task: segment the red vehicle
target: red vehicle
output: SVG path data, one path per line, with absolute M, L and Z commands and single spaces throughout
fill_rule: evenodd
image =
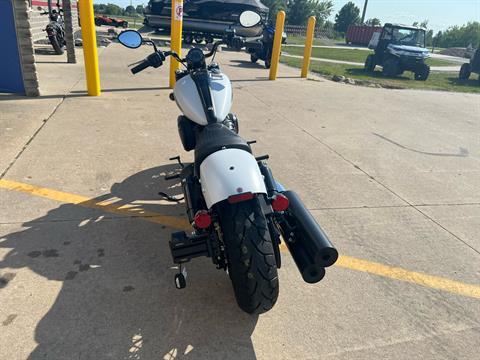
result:
M 345 38 L 346 44 L 364 45 L 368 46 L 371 38 L 375 32 L 382 32 L 382 27 L 363 25 L 350 25 L 347 30 Z
M 95 15 L 95 25 L 100 26 L 104 25 L 109 26 L 120 27 L 127 28 L 128 26 L 128 22 L 122 19 L 113 18 L 101 15 L 97 15 L 96 17 Z

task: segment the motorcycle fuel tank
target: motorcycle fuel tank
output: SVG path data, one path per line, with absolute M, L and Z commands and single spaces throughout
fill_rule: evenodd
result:
M 194 81 L 190 75 L 186 75 L 177 81 L 174 90 L 174 95 L 176 103 L 185 116 L 196 123 L 203 126 L 208 124 L 207 119 L 198 88 Z M 222 122 L 226 117 L 230 111 L 232 103 L 232 92 L 230 80 L 226 75 L 218 72 L 214 72 L 208 71 L 208 83 L 215 116 L 217 122 Z

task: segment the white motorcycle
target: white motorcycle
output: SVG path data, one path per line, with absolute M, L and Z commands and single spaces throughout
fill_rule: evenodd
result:
M 171 235 L 170 248 L 174 263 L 179 264 L 179 273 L 175 275 L 176 288 L 184 288 L 186 284 L 186 272 L 183 264 L 196 257 L 209 256 L 218 269 L 228 270 L 238 305 L 247 313 L 259 314 L 270 310 L 276 302 L 279 291 L 277 268 L 281 266 L 280 243 L 281 234 L 304 280 L 309 283 L 316 283 L 325 276 L 325 267 L 333 265 L 338 257 L 338 253 L 297 195 L 291 191 L 287 191 L 274 179 L 266 161 L 269 155 L 254 157 L 250 144 L 238 135 L 238 120 L 230 111 L 232 103 L 232 89 L 229 79 L 213 61 L 217 49 L 224 41 L 217 41 L 207 55 L 199 48 L 191 48 L 185 58 L 180 58 L 175 52 L 158 50 L 152 40 L 144 40 L 140 34 L 133 30 L 126 30 L 118 36 L 119 42 L 130 48 L 136 48 L 147 42 L 153 45 L 154 52 L 130 70 L 135 74 L 150 66 L 159 68 L 168 56 L 172 56 L 187 68 L 176 72 L 176 85 L 170 98 L 175 101 L 183 114 L 178 117 L 178 130 L 185 151 L 194 150 L 194 163 L 183 164 L 178 157 L 170 159 L 179 162 L 179 171 L 166 177 L 166 179 L 180 179 L 183 191 L 187 215 L 193 229 L 192 233 L 176 232 Z M 245 11 L 239 15 L 239 23 L 245 27 L 256 26 L 260 21 L 260 15 L 251 11 Z M 161 192 L 166 199 L 180 201 Z M 207 66 L 206 57 L 213 59 Z

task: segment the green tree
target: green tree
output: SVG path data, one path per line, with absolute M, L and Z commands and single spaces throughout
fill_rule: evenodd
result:
M 136 8 L 136 11 L 137 13 L 142 15 L 144 11 L 144 7 L 142 5 L 138 5 Z
M 136 13 L 136 9 L 131 5 L 128 5 L 125 9 L 124 13 L 130 15 L 132 15 Z
M 474 21 L 475 22 L 470 22 L 462 26 L 453 26 L 442 32 L 438 32 L 435 37 L 435 46 L 448 48 L 449 47 L 466 47 L 470 45 L 470 44 L 474 47 L 480 46 L 480 22 Z
M 111 5 L 110 3 L 106 5 L 105 10 L 105 14 L 114 15 L 122 15 L 123 11 L 118 5 L 112 4 Z
M 349 2 L 342 7 L 338 13 L 335 18 L 335 30 L 342 33 L 345 33 L 350 25 L 355 24 L 360 24 L 360 10 L 353 2 Z
M 370 18 L 372 19 L 368 19 L 365 23 L 366 25 L 373 26 L 381 26 L 381 21 L 377 18 Z
M 313 15 L 315 15 L 317 20 L 317 23 L 323 24 L 328 18 L 331 14 L 333 10 L 333 1 L 315 1 L 314 0 L 315 4 L 313 11 Z
M 421 22 L 415 22 L 411 25 L 427 29 L 428 28 L 428 24 L 429 22 L 427 19 Z
M 269 18 L 274 22 L 276 18 L 278 11 L 287 9 L 287 0 L 262 0 L 262 3 L 269 8 Z
M 306 0 L 289 0 L 287 4 L 287 20 L 288 24 L 297 25 L 305 25 L 309 16 L 316 16 L 317 20 L 319 24 L 324 22 L 330 15 L 333 7 L 332 1 Z

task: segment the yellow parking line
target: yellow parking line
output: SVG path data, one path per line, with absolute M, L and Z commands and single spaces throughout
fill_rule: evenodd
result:
M 98 201 L 77 195 L 46 188 L 4 179 L 0 179 L 0 188 L 21 192 L 65 203 L 72 203 L 83 207 L 97 209 L 116 214 L 131 216 L 137 216 L 149 221 L 165 225 L 179 229 L 189 229 L 190 225 L 186 219 L 173 216 L 162 215 L 158 213 L 143 210 L 142 208 L 134 205 L 117 205 L 112 201 Z M 347 256 L 340 256 L 336 264 L 336 266 L 372 274 L 388 278 L 412 283 L 426 287 L 445 291 L 469 297 L 480 299 L 480 286 L 468 284 L 422 273 L 407 270 L 402 268 L 389 266 L 378 263 L 355 258 Z M 281 247 L 284 251 L 286 247 Z
M 468 284 L 444 278 L 407 270 L 402 268 L 389 266 L 348 256 L 340 256 L 335 265 L 340 267 L 369 273 L 389 278 L 417 284 L 426 287 L 437 289 L 465 296 L 480 299 L 480 286 Z
M 0 188 L 2 188 L 25 193 L 65 203 L 72 203 L 83 207 L 102 210 L 106 212 L 122 215 L 131 216 L 136 216 L 144 218 L 149 221 L 161 224 L 180 229 L 189 229 L 191 224 L 185 219 L 180 217 L 170 216 L 144 210 L 141 207 L 133 205 L 118 205 L 111 201 L 98 201 L 86 197 L 32 185 L 4 179 L 0 179 Z

